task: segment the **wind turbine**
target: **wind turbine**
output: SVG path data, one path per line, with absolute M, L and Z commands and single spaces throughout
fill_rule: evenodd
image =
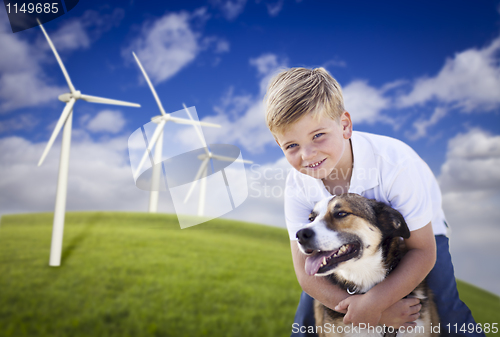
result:
M 64 221 L 66 201 L 68 173 L 70 144 L 71 142 L 72 117 L 73 107 L 76 101 L 80 99 L 88 102 L 138 107 L 141 105 L 137 104 L 93 96 L 83 94 L 74 87 L 62 61 L 61 60 L 51 40 L 39 20 L 37 20 L 57 60 L 71 92 L 60 95 L 58 99 L 66 104 L 41 157 L 38 166 L 41 166 L 64 124 L 62 140 L 59 170 L 53 226 L 49 266 L 60 266 L 64 226 Z
M 149 142 L 149 144 L 134 174 L 135 178 L 139 175 L 142 167 L 145 163 L 153 147 L 155 147 L 152 180 L 152 186 L 155 186 L 159 184 L 160 172 L 160 165 L 154 165 L 154 163 L 160 163 L 162 158 L 163 136 L 163 130 L 167 122 L 171 121 L 175 123 L 193 125 L 196 131 L 205 145 L 203 137 L 197 126 L 215 127 L 220 128 L 220 125 L 211 123 L 195 121 L 191 116 L 185 106 L 184 106 L 189 115 L 190 119 L 174 117 L 166 113 L 158 96 L 146 72 L 138 58 L 134 52 L 132 53 L 151 90 L 161 113 L 161 116 L 156 116 L 151 119 L 157 126 Z M 151 188 L 149 205 L 148 210 L 152 213 L 157 213 L 159 191 L 154 188 Z
M 198 156 L 201 161 L 201 165 L 187 194 L 183 202 L 186 203 L 193 191 L 198 182 L 201 178 L 201 183 L 199 196 L 198 209 L 197 215 L 203 217 L 206 194 L 206 179 L 202 179 L 208 176 L 208 164 L 210 160 L 217 160 L 229 162 L 239 162 L 251 164 L 253 163 L 253 161 L 245 160 L 240 160 L 235 158 L 219 155 L 213 153 L 209 150 L 205 141 L 200 131 L 195 127 L 197 134 L 201 141 L 204 147 L 205 153 Z M 185 104 L 183 104 L 184 109 L 192 121 L 192 118 Z

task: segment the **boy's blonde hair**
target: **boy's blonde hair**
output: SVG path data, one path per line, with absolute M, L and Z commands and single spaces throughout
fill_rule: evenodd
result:
M 341 88 L 337 81 L 323 68 L 308 69 L 306 68 L 292 68 L 283 71 L 278 74 L 270 81 L 265 98 L 266 110 L 266 122 L 268 127 L 273 134 L 277 134 L 285 132 L 289 126 L 298 121 L 300 118 L 308 113 L 312 113 L 315 118 L 320 117 L 323 113 L 337 121 L 345 110 Z

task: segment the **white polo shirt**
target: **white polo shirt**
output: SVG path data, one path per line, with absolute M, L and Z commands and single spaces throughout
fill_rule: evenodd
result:
M 353 170 L 348 193 L 357 193 L 369 199 L 380 201 L 396 209 L 404 216 L 410 231 L 416 230 L 431 222 L 435 235 L 446 234 L 447 228 L 445 217 L 441 206 L 442 202 L 441 192 L 436 179 L 428 166 L 411 147 L 400 141 L 393 138 L 355 131 L 351 138 L 353 154 Z M 296 232 L 308 224 L 308 217 L 315 204 L 322 199 L 331 195 L 320 179 L 316 179 L 292 169 L 287 176 L 285 191 L 285 214 L 288 231 L 291 240 L 296 240 Z

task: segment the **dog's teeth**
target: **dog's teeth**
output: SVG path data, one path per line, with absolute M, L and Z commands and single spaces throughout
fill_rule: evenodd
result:
M 323 260 L 323 265 L 326 265 L 327 264 L 326 257 L 324 257 Z

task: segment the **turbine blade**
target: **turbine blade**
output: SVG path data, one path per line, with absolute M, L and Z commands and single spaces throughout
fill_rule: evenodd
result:
M 163 131 L 164 126 L 166 123 L 166 121 L 162 120 L 158 125 L 155 130 L 147 148 L 138 166 L 134 175 L 136 177 L 137 177 L 141 169 L 149 155 L 149 154 Z
M 161 102 L 146 72 L 138 58 L 134 52 L 132 52 L 132 53 L 142 72 L 151 90 L 159 108 L 162 115 L 166 115 L 166 114 L 163 107 Z
M 43 162 L 55 140 L 62 127 L 66 121 L 69 115 L 73 108 L 75 102 L 75 98 L 71 98 L 69 102 L 66 105 L 58 121 L 48 142 L 40 160 L 38 164 L 39 167 Z
M 242 160 L 229 157 L 213 154 L 212 153 L 212 158 L 224 161 L 239 162 L 241 162 L 251 164 L 254 162 L 252 161 L 246 160 Z
M 192 183 L 190 188 L 184 200 L 184 203 L 186 203 L 193 191 L 197 183 L 205 169 L 209 161 L 209 158 L 206 158 L 202 163 L 198 171 L 193 183 Z
M 200 128 L 195 124 L 193 124 L 193 126 L 200 140 L 204 147 L 205 151 L 207 155 L 210 155 L 210 153 L 207 147 L 206 141 L 205 140 L 201 132 L 201 126 Z M 183 102 L 183 106 L 191 122 L 195 122 L 190 113 L 188 109 L 184 103 Z
M 140 107 L 140 105 L 135 103 L 133 103 L 117 100 L 112 99 L 104 98 L 88 95 L 81 94 L 80 98 L 88 102 L 105 104 L 118 105 L 134 107 Z
M 40 27 L 48 42 L 59 64 L 71 92 L 71 93 L 75 93 L 75 89 L 68 74 L 64 65 L 57 52 L 57 51 L 50 38 L 43 27 L 40 21 L 37 19 L 38 22 Z

